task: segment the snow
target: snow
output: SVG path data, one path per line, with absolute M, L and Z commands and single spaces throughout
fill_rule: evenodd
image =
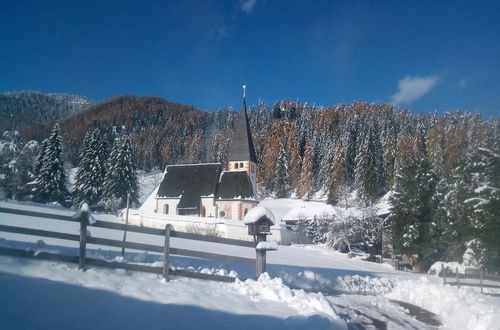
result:
M 340 319 L 321 294 L 309 294 L 299 290 L 291 290 L 276 280 L 263 276 L 257 281 L 249 280 L 232 284 L 186 279 L 178 279 L 167 282 L 155 275 L 103 269 L 90 269 L 85 272 L 78 271 L 77 266 L 4 257 L 0 257 L 0 288 L 3 299 L 8 299 L 9 303 L 3 304 L 0 319 L 2 327 L 14 329 L 59 329 L 63 328 L 80 329 L 159 329 L 170 328 L 195 329 L 234 329 L 236 323 L 239 329 L 272 328 L 277 329 L 346 329 L 346 322 Z
M 167 283 L 156 275 L 118 270 L 92 268 L 84 272 L 78 271 L 77 266 L 56 262 L 0 257 L 0 289 L 3 301 L 0 323 L 7 328 L 34 328 L 41 329 L 64 328 L 126 329 L 145 328 L 165 328 L 165 321 L 177 328 L 192 329 L 232 329 L 236 323 L 240 329 L 268 328 L 283 329 L 317 329 L 346 328 L 346 321 L 358 323 L 368 328 L 376 326 L 372 319 L 387 323 L 389 329 L 419 328 L 433 328 L 415 319 L 406 309 L 396 304 L 393 300 L 398 300 L 419 306 L 437 314 L 445 328 L 498 329 L 500 310 L 500 297 L 481 295 L 478 288 L 443 286 L 440 277 L 396 271 L 392 266 L 354 259 L 321 245 L 291 245 L 267 254 L 267 273 L 257 280 L 237 281 L 232 284 L 173 277 Z M 199 259 L 172 255 L 170 262 L 173 268 L 216 274 L 252 278 L 255 271 L 254 265 Z M 46 251 L 78 255 L 78 243 L 56 239 L 44 238 L 0 232 L 0 246 L 14 247 L 41 252 Z M 0 225 L 12 225 L 77 234 L 79 230 L 78 223 L 0 214 Z M 247 257 L 255 257 L 255 250 L 249 248 L 171 238 L 172 247 Z M 78 212 L 60 207 L 28 203 L 0 202 L 0 207 L 72 215 Z M 127 249 L 124 260 L 161 266 L 162 254 L 140 252 Z M 121 249 L 89 245 L 87 255 L 107 260 L 121 260 Z M 163 237 L 129 232 L 126 241 L 162 245 Z M 122 240 L 122 232 L 90 227 L 93 236 Z M 93 213 L 94 218 L 105 221 L 122 221 L 114 216 Z M 30 311 L 30 318 L 25 317 L 25 311 Z
M 399 281 L 396 285 L 392 292 L 386 295 L 388 298 L 405 301 L 417 305 L 437 314 L 440 316 L 445 328 L 454 329 L 466 329 L 485 330 L 500 329 L 500 301 L 496 298 L 486 296 L 476 292 L 471 288 L 462 288 L 458 289 L 451 286 L 445 286 L 425 277 L 418 278 L 420 279 L 409 281 Z
M 247 214 L 246 214 L 244 218 L 244 222 L 246 225 L 253 224 L 260 220 L 261 218 L 265 217 L 271 221 L 273 225 L 274 224 L 276 223 L 275 218 L 272 212 L 267 208 L 263 206 L 259 205 L 258 205 L 249 210 Z
M 266 241 L 262 242 L 259 242 L 256 247 L 257 250 L 278 250 L 278 246 L 277 242 L 273 241 Z

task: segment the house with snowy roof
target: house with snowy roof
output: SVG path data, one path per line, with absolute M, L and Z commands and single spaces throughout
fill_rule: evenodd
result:
M 242 220 L 247 212 L 259 202 L 256 193 L 256 165 L 257 161 L 248 118 L 245 99 L 245 85 L 244 87 L 242 108 L 235 122 L 234 135 L 225 169 L 220 163 L 169 165 L 166 168 L 163 179 L 158 187 L 155 199 L 155 213 L 190 216 L 209 217 L 231 220 Z

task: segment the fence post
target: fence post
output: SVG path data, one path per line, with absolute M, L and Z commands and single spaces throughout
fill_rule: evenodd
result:
M 484 269 L 481 265 L 480 270 L 480 283 L 481 293 L 483 293 L 483 281 L 484 273 Z
M 266 250 L 264 249 L 256 249 L 256 278 L 260 278 L 259 277 L 262 273 L 266 272 Z M 266 240 L 266 235 L 264 234 L 256 234 L 256 242 L 257 246 L 260 242 L 265 242 Z
M 171 225 L 167 223 L 165 230 L 164 252 L 163 259 L 163 277 L 167 280 L 168 280 L 169 262 L 170 239 L 170 237 Z
M 443 264 L 441 264 L 443 280 L 443 285 L 446 285 L 446 269 Z
M 457 266 L 456 271 L 457 286 L 459 288 L 460 288 L 459 273 L 458 268 Z
M 80 235 L 79 258 L 79 269 L 84 270 L 85 270 L 86 247 L 87 225 L 88 224 L 89 212 L 88 206 L 85 202 L 82 206 L 80 216 Z

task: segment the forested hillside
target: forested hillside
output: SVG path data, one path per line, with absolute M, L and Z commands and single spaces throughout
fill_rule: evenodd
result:
M 86 110 L 94 102 L 85 97 L 67 94 L 47 94 L 31 91 L 16 92 L 0 93 L 0 131 L 7 130 L 14 130 L 27 125 L 38 123 L 43 123 L 55 120 L 59 120 L 76 113 Z
M 262 102 L 248 108 L 259 165 L 259 182 L 263 196 L 277 193 L 281 198 L 295 193 L 301 197 L 311 197 L 315 194 L 329 196 L 332 202 L 355 189 L 364 197 L 370 199 L 379 197 L 394 186 L 395 173 L 415 155 L 424 152 L 432 170 L 440 177 L 447 177 L 474 150 L 480 147 L 489 148 L 498 148 L 499 120 L 485 120 L 478 114 L 456 112 L 421 114 L 416 115 L 386 104 L 371 104 L 360 102 L 327 107 L 320 107 L 288 101 L 278 101 L 271 107 Z M 230 109 L 205 112 L 191 106 L 183 105 L 155 97 L 141 97 L 125 95 L 111 98 L 95 105 L 88 110 L 60 121 L 65 150 L 65 159 L 77 166 L 84 135 L 89 128 L 99 128 L 111 134 L 114 127 L 131 135 L 137 167 L 146 170 L 163 167 L 167 164 L 207 162 L 225 162 L 232 135 L 233 122 L 237 113 Z M 54 122 L 45 124 L 27 126 L 22 129 L 22 137 L 40 141 L 47 136 Z
M 418 253 L 420 261 L 429 265 L 433 260 L 460 259 L 466 247 L 471 249 L 490 266 L 500 267 L 500 221 L 500 119 L 484 120 L 481 115 L 459 112 L 415 114 L 384 104 L 370 104 L 362 102 L 326 107 L 314 106 L 291 101 L 278 101 L 271 107 L 262 102 L 248 108 L 258 162 L 258 189 L 261 197 L 275 197 L 326 198 L 329 204 L 369 207 L 390 190 L 391 211 L 387 222 L 374 214 L 363 220 L 378 231 L 390 225 L 393 245 L 401 252 Z M 41 142 L 50 135 L 62 140 L 62 154 L 58 146 L 52 147 L 62 158 L 55 163 L 82 169 L 94 167 L 93 146 L 82 154 L 84 135 L 88 145 L 104 146 L 98 164 L 109 171 L 110 159 L 106 160 L 109 150 L 114 154 L 126 146 L 131 159 L 129 169 L 149 170 L 180 163 L 217 162 L 225 164 L 232 137 L 233 122 L 237 113 L 230 108 L 207 112 L 156 97 L 141 97 L 125 95 L 108 99 L 92 106 L 88 110 L 59 121 L 60 129 L 53 121 L 22 127 L 21 135 L 11 132 L 4 133 L 0 142 L 1 184 L 11 196 L 26 182 L 35 178 L 43 165 L 39 161 L 50 144 L 50 139 L 40 145 L 36 141 Z M 312 228 L 324 228 L 317 233 L 319 240 L 328 242 L 328 233 L 339 231 L 331 225 L 346 223 L 351 232 L 353 219 L 317 219 L 307 225 Z M 34 159 L 37 154 L 40 165 L 33 167 Z M 128 137 L 125 144 L 116 137 Z M 373 244 L 381 244 L 378 235 Z M 73 199 L 78 200 L 78 194 L 73 191 Z

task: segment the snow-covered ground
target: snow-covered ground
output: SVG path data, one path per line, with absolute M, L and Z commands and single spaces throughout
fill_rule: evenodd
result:
M 257 327 L 264 329 L 340 329 L 356 324 L 369 328 L 386 326 L 390 329 L 422 329 L 435 327 L 431 323 L 416 319 L 408 309 L 393 300 L 410 303 L 437 314 L 444 328 L 453 329 L 500 329 L 500 298 L 479 294 L 477 288 L 459 288 L 441 285 L 441 278 L 395 271 L 391 266 L 353 259 L 322 246 L 292 246 L 279 246 L 278 251 L 268 252 L 268 273 L 257 280 L 238 281 L 230 284 L 181 278 L 174 278 L 167 283 L 155 275 L 117 270 L 91 269 L 85 272 L 78 271 L 77 266 L 60 263 L 0 257 L 0 290 L 3 302 L 0 317 L 2 328 L 22 329 L 87 328 L 113 329 L 164 328 L 195 329 L 249 329 Z M 229 274 L 252 279 L 254 272 L 254 265 L 210 261 L 173 255 L 171 262 L 173 267 L 190 269 L 194 271 Z M 77 255 L 77 242 L 33 237 L 0 232 L 0 246 L 10 246 L 47 251 L 57 251 Z M 0 213 L 0 224 L 20 226 L 78 234 L 78 224 L 19 216 Z M 254 258 L 256 252 L 252 249 L 191 241 L 172 238 L 171 246 Z M 56 207 L 25 203 L 1 202 L 0 207 L 27 209 L 62 214 L 72 214 L 76 211 Z M 112 259 L 120 258 L 120 250 L 90 244 L 88 256 Z M 161 255 L 127 250 L 126 259 L 130 261 L 160 264 Z M 161 237 L 129 233 L 127 240 L 162 245 L 163 241 Z M 91 227 L 91 236 L 121 239 L 122 233 Z M 111 216 L 94 214 L 97 219 L 108 221 L 121 221 Z

